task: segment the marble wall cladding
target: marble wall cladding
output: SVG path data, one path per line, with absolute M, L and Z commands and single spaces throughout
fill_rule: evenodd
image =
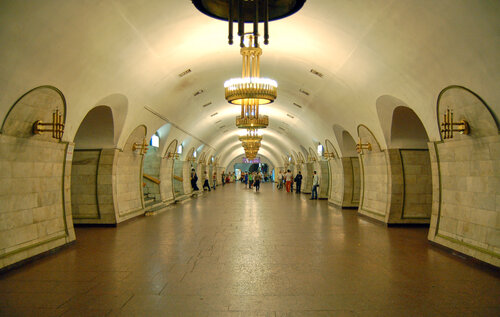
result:
M 159 179 L 160 171 L 161 159 L 158 148 L 150 146 L 148 152 L 144 156 L 143 173 L 154 177 Z M 142 179 L 145 184 L 143 189 L 144 195 L 153 198 L 158 201 L 161 200 L 160 189 L 160 185 L 145 178 Z
M 361 193 L 361 197 L 359 209 L 358 208 L 359 213 L 372 217 L 378 220 L 385 221 L 388 194 L 387 190 L 388 186 L 388 171 L 385 153 L 383 152 L 374 152 L 366 151 L 360 155 L 361 165 Z
M 402 218 L 406 219 L 417 218 L 430 219 L 432 204 L 432 180 L 430 159 L 428 150 L 417 150 L 401 149 L 400 151 L 403 167 L 404 189 L 404 201 Z
M 359 204 L 361 192 L 361 177 L 360 162 L 358 157 L 350 157 L 349 160 L 350 160 L 350 164 L 352 176 L 352 189 L 351 202 L 351 206 L 358 206 Z
M 192 166 L 190 162 L 183 162 L 183 186 L 184 194 L 190 195 L 193 191 L 193 189 L 191 185 L 191 172 Z
M 114 168 L 117 149 L 102 149 L 98 150 L 75 150 L 72 163 L 71 182 L 71 190 L 73 217 L 73 222 L 80 224 L 117 224 L 117 218 L 115 212 L 117 210 L 115 196 L 115 181 Z
M 128 219 L 142 213 L 143 209 L 142 175 L 142 168 L 143 156 L 131 151 L 126 151 L 117 153 L 116 170 L 116 194 L 118 222 Z
M 345 207 L 358 207 L 359 203 L 360 187 L 360 174 L 359 161 L 358 157 L 346 157 L 342 158 L 330 159 L 330 177 L 332 178 L 330 191 L 329 202 L 338 206 Z
M 162 158 L 160 166 L 160 173 L 159 177 L 161 182 L 160 185 L 160 192 L 162 201 L 167 203 L 172 202 L 174 198 L 173 185 L 173 170 L 174 160 L 170 159 Z
M 338 206 L 342 206 L 343 200 L 344 184 L 346 176 L 344 175 L 342 159 L 337 157 L 329 160 L 330 168 L 330 187 L 329 202 Z
M 330 178 L 330 173 L 328 163 L 328 161 L 324 160 L 320 160 L 317 165 L 319 166 L 319 170 L 317 170 L 320 180 L 320 186 L 318 192 L 318 198 L 321 199 L 328 199 L 329 192 Z
M 314 165 L 312 162 L 308 162 L 310 163 L 306 163 L 302 166 L 306 167 L 302 170 L 304 175 L 303 174 L 302 192 L 307 194 L 311 193 L 312 189 L 312 181 L 313 177 Z M 304 172 L 305 169 L 305 174 Z
M 500 142 L 500 135 L 478 138 L 465 138 L 429 144 L 430 151 L 433 182 L 433 194 L 431 224 L 428 239 L 496 266 L 500 266 Z
M 183 184 L 184 174 L 183 176 L 184 170 L 184 162 L 179 160 L 174 160 L 173 169 L 173 175 L 174 175 L 173 179 L 174 197 L 177 198 L 184 195 L 184 188 Z
M 0 200 L 0 268 L 5 267 L 20 261 L 73 241 L 75 237 L 71 215 L 71 201 L 70 184 L 71 162 L 66 160 L 66 154 L 69 144 L 33 140 L 4 135 L 0 135 Z
M 97 196 L 97 182 L 98 166 L 101 150 L 79 150 L 75 149 L 73 155 L 71 175 L 71 192 L 72 214 L 74 220 L 84 218 L 92 218 L 96 219 L 100 217 L 99 212 Z

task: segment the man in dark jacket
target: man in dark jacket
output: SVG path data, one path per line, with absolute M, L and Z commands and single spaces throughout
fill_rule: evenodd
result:
M 294 181 L 296 185 L 296 193 L 300 193 L 301 189 L 302 175 L 300 170 L 296 176 L 295 175 Z
M 197 185 L 197 182 L 198 178 L 196 174 L 194 167 L 191 171 L 191 185 L 194 191 L 199 191 L 199 189 Z

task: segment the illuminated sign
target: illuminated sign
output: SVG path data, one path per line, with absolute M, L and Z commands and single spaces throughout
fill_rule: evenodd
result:
M 250 160 L 246 158 L 243 158 L 243 162 L 242 163 L 258 164 L 260 163 L 260 158 L 257 158 Z

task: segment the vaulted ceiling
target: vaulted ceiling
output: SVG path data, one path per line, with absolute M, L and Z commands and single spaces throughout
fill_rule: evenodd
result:
M 423 1 L 419 0 L 352 0 L 348 1 L 308 0 L 299 12 L 287 18 L 270 23 L 270 44 L 262 47 L 261 74 L 279 82 L 278 98 L 275 103 L 262 107 L 262 112 L 270 116 L 270 127 L 264 131 L 263 153 L 276 161 L 285 153 L 315 146 L 319 142 L 329 139 L 337 146 L 333 125 L 340 126 L 356 138 L 358 124 L 368 125 L 384 148 L 383 123 L 379 121 L 377 106 L 390 100 L 413 109 L 422 122 L 431 141 L 439 138 L 435 108 L 437 96 L 442 89 L 455 83 L 473 90 L 489 103 L 495 113 L 499 113 L 500 49 L 500 2 L 493 0 L 472 1 L 464 0 Z M 227 22 L 213 19 L 197 11 L 189 0 L 152 0 L 20 1 L 9 0 L 0 2 L 0 84 L 0 118 L 4 117 L 11 105 L 26 91 L 39 85 L 52 85 L 63 91 L 69 106 L 65 140 L 72 141 L 81 122 L 91 108 L 104 104 L 121 108 L 125 123 L 117 145 L 123 145 L 131 131 L 140 124 L 146 124 L 150 135 L 165 124 L 153 111 L 211 147 L 228 162 L 243 152 L 236 137 L 240 133 L 233 122 L 240 109 L 224 101 L 223 83 L 226 79 L 239 76 L 241 69 L 238 45 L 228 46 L 227 41 Z M 189 69 L 188 75 L 178 76 Z

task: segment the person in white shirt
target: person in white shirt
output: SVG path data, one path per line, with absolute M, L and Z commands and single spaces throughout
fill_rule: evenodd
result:
M 278 177 L 278 179 L 277 188 L 281 190 L 282 189 L 283 181 L 283 173 L 284 172 L 280 171 Z
M 315 170 L 313 173 L 312 191 L 312 195 L 310 199 L 313 200 L 313 199 L 317 199 L 318 195 L 317 194 L 317 189 L 319 186 L 319 177 L 316 172 Z

